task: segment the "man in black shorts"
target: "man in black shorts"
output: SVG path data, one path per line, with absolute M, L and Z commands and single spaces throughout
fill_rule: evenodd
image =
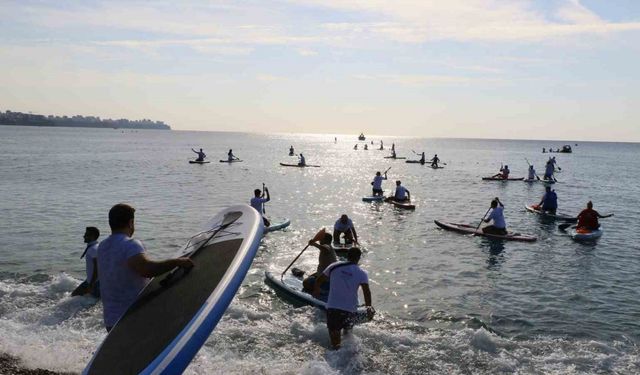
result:
M 344 330 L 346 335 L 352 328 L 356 318 L 358 303 L 358 288 L 362 287 L 369 320 L 373 318 L 375 311 L 371 304 L 371 294 L 368 283 L 368 274 L 358 266 L 361 255 L 360 249 L 356 248 L 350 248 L 347 254 L 348 262 L 336 262 L 327 267 L 318 278 L 314 288 L 314 296 L 320 295 L 320 286 L 326 279 L 330 279 L 330 289 L 327 304 L 327 325 L 329 332 L 332 348 L 336 349 L 340 348 L 341 342 L 341 331 Z

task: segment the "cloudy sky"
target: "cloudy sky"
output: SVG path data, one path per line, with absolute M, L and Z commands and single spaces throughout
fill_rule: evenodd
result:
M 179 130 L 210 130 L 268 132 L 356 133 L 416 136 L 640 141 L 640 0 L 407 0 L 197 1 L 5 1 L 0 2 L 0 109 L 59 115 L 97 115 L 101 117 L 162 120 Z

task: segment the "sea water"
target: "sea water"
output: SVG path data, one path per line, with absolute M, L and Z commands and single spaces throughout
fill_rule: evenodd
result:
M 638 243 L 640 144 L 612 143 L 437 139 L 375 137 L 366 152 L 354 135 L 263 134 L 105 129 L 38 128 L 0 126 L 0 352 L 18 357 L 25 367 L 80 372 L 104 337 L 100 304 L 89 297 L 69 297 L 72 290 L 84 279 L 83 236 L 85 226 L 98 226 L 104 238 L 109 234 L 107 212 L 114 203 L 127 202 L 136 208 L 136 238 L 143 241 L 151 258 L 169 258 L 222 207 L 250 201 L 254 189 L 266 184 L 273 196 L 265 210 L 272 219 L 291 218 L 291 227 L 267 235 L 239 292 L 223 318 L 187 370 L 191 374 L 333 374 L 634 373 L 640 372 L 640 260 Z M 264 283 L 264 271 L 281 272 L 321 227 L 330 228 L 343 212 L 352 217 L 365 252 L 360 265 L 368 272 L 377 315 L 375 321 L 357 326 L 339 351 L 328 350 L 329 342 L 323 314 L 310 307 L 294 308 Z M 539 183 L 481 181 L 481 177 L 497 173 L 501 164 L 508 164 L 514 176 L 525 176 L 528 161 L 542 174 L 548 156 L 555 156 L 561 169 L 555 189 L 559 197 L 559 212 L 575 216 L 591 199 L 599 212 L 616 216 L 601 220 L 605 235 L 595 243 L 576 243 L 557 228 L 557 223 L 524 211 L 524 204 L 538 203 L 545 187 Z M 444 231 L 435 227 L 434 218 L 477 225 L 496 195 L 504 204 L 509 229 L 538 237 L 535 243 L 500 242 Z M 363 203 L 360 198 L 370 194 L 372 176 L 391 167 L 383 187 L 388 193 L 398 178 L 410 191 L 416 211 L 403 211 L 383 203 Z M 398 155 L 417 160 L 423 150 L 430 159 L 436 152 L 446 168 L 437 170 L 386 158 L 393 142 Z M 286 168 L 278 164 L 298 162 L 287 154 L 290 145 L 319 168 Z M 316 267 L 317 251 L 309 248 L 295 266 L 310 271 Z M 196 157 L 190 148 L 203 148 L 212 164 L 190 165 L 187 161 Z M 574 154 L 541 154 L 542 147 L 560 148 L 565 143 L 573 145 Z M 244 162 L 231 164 L 221 163 L 230 148 Z M 386 150 L 377 150 L 381 139 Z

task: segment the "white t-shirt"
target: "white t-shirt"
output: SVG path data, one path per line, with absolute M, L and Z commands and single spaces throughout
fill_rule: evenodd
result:
M 377 176 L 377 174 L 374 178 L 373 183 L 373 189 L 382 190 L 382 182 L 384 179 L 384 177 L 382 176 Z
M 493 220 L 493 225 L 497 228 L 506 228 L 506 225 L 505 220 L 503 214 L 503 207 L 499 206 L 491 210 L 491 212 L 488 218 Z
M 263 209 L 263 203 L 267 202 L 267 198 L 253 197 L 250 202 L 250 205 L 255 209 L 262 215 L 264 210 Z
M 332 308 L 352 312 L 357 312 L 358 300 L 358 289 L 361 284 L 368 284 L 368 276 L 367 272 L 363 270 L 356 264 L 350 264 L 347 262 L 335 262 L 324 270 L 322 273 L 330 279 L 330 290 L 326 308 Z M 335 271 L 331 271 L 338 265 L 342 265 L 335 269 Z
M 407 190 L 404 186 L 400 185 L 401 186 L 397 186 L 395 190 L 395 196 L 394 194 L 395 199 L 402 200 L 404 200 L 407 196 Z
M 93 276 L 94 270 L 94 260 L 97 259 L 98 241 L 93 241 L 87 244 L 88 247 L 85 255 L 86 267 L 86 281 L 91 282 Z
M 345 232 L 349 230 L 349 229 L 353 229 L 353 223 L 351 219 L 348 219 L 346 224 L 343 224 L 339 218 L 335 223 L 334 226 L 334 230 L 337 230 L 341 232 Z
M 147 285 L 150 279 L 137 275 L 127 264 L 127 260 L 131 257 L 145 252 L 143 245 L 139 240 L 133 239 L 121 233 L 111 235 L 100 243 L 98 250 L 98 263 L 101 298 L 103 302 L 103 315 L 106 328 L 114 325 L 136 299 L 141 290 Z

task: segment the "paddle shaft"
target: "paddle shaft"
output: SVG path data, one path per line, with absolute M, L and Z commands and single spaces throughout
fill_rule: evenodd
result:
M 291 267 L 310 245 L 311 244 L 307 244 L 303 249 L 298 255 L 286 268 L 282 273 L 281 275 L 281 279 L 286 274 L 287 270 Z
M 476 235 L 476 233 L 479 229 L 486 216 L 491 209 L 491 207 L 490 207 L 483 216 L 480 222 L 476 228 L 474 232 L 474 235 Z
M 265 191 L 265 184 L 263 181 L 262 186 L 262 197 L 264 197 Z M 263 214 L 267 215 L 266 214 L 266 203 L 267 202 L 263 203 Z

